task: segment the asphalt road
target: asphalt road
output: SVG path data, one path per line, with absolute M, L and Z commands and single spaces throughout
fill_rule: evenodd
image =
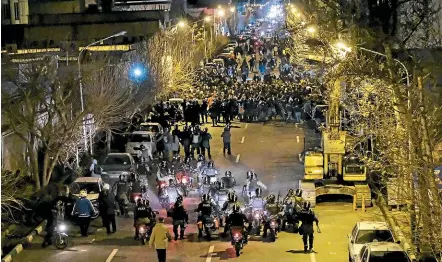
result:
M 348 261 L 347 246 L 347 235 L 357 221 L 366 220 L 383 220 L 380 212 L 376 207 L 370 208 L 364 213 L 360 211 L 352 211 L 352 202 L 323 202 L 316 206 L 315 211 L 320 221 L 322 234 L 315 234 L 315 253 L 304 254 L 301 236 L 284 232 L 279 234 L 276 242 L 270 243 L 258 237 L 253 237 L 245 247 L 241 256 L 236 259 L 234 250 L 227 239 L 218 239 L 208 242 L 204 240 L 198 241 L 196 237 L 196 214 L 191 212 L 190 224 L 186 231 L 186 237 L 184 241 L 171 242 L 167 253 L 168 261 L 223 261 L 227 260 L 246 261 L 288 261 L 311 262 L 320 261 L 329 262 Z M 258 178 L 264 182 L 272 193 L 284 195 L 290 187 L 296 189 L 303 169 L 298 160 L 298 155 L 303 149 L 303 142 L 304 136 L 315 137 L 314 131 L 304 129 L 302 125 L 273 122 L 267 124 L 253 123 L 242 123 L 234 122 L 232 130 L 232 156 L 223 156 L 221 138 L 222 127 L 209 127 L 209 131 L 213 137 L 211 145 L 215 166 L 219 168 L 222 174 L 227 170 L 231 170 L 239 183 L 237 190 L 243 185 L 247 170 L 252 169 L 258 174 Z M 72 237 L 72 245 L 64 250 L 56 250 L 55 247 L 40 248 L 42 238 L 36 238 L 36 242 L 19 254 L 13 261 L 31 262 L 36 261 L 42 262 L 73 261 L 114 261 L 156 261 L 156 251 L 147 246 L 143 246 L 137 241 L 133 240 L 133 218 L 118 218 L 117 222 L 118 232 L 108 237 L 104 229 L 99 227 L 101 222 L 100 218 L 93 222 L 90 235 L 86 238 L 79 237 L 79 229 L 71 225 L 69 233 Z M 185 207 L 189 210 L 195 209 L 200 196 L 193 192 L 189 198 L 185 198 Z M 165 211 L 161 210 L 156 196 L 151 192 L 150 197 L 152 207 L 160 212 L 164 217 Z M 152 189 L 154 186 L 153 176 L 150 180 Z M 171 227 L 170 220 L 166 220 L 166 224 Z

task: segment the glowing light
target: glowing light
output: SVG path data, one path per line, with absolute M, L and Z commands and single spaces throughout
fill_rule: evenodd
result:
M 211 21 L 211 17 L 210 16 L 207 16 L 203 19 L 207 22 L 210 22 Z
M 178 24 L 179 27 L 185 27 L 186 26 L 186 22 L 184 21 L 180 21 Z
M 235 7 L 231 7 L 230 9 L 230 13 L 231 11 L 232 13 L 235 12 Z
M 135 69 L 134 70 L 134 76 L 139 77 L 142 75 L 142 70 L 138 68 L 137 68 Z
M 145 66 L 144 65 L 140 63 L 137 63 L 132 65 L 129 71 L 129 79 L 135 82 L 140 83 L 144 81 L 147 77 L 147 70 Z
M 223 9 L 219 9 L 221 10 L 218 10 L 218 16 L 223 17 L 225 15 L 225 11 Z
M 316 28 L 312 26 L 311 26 L 307 28 L 307 31 L 310 33 L 315 33 L 316 32 Z
M 351 50 L 351 48 L 346 45 L 346 44 L 342 42 L 338 42 L 337 44 L 336 42 L 336 46 L 340 49 L 345 50 L 343 51 L 350 52 Z

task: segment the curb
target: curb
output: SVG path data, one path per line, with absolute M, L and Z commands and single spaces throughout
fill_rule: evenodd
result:
M 23 245 L 24 244 L 18 244 L 4 257 L 2 258 L 1 262 L 10 262 L 14 259 L 12 258 L 24 250 Z M 24 236 L 25 241 L 25 245 L 31 243 L 32 243 L 34 236 L 40 234 L 43 230 L 44 227 L 46 223 L 46 220 L 41 223 L 29 234 L 25 237 Z
M 377 192 L 378 194 L 376 201 L 378 202 L 378 205 L 387 221 L 387 222 L 395 235 L 400 242 L 403 248 L 407 253 L 412 261 L 417 261 L 416 256 L 410 245 L 405 238 L 404 235 L 396 222 L 396 221 L 388 212 L 385 207 L 386 206 L 385 199 L 381 196 L 379 192 Z

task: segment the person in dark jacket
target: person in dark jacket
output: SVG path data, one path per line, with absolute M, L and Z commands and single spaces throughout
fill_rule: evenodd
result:
M 201 117 L 202 121 L 201 121 L 204 125 L 204 123 L 208 123 L 208 117 L 207 119 L 208 111 L 208 103 L 206 99 L 204 99 L 202 103 L 200 108 L 201 110 Z
M 314 212 L 310 209 L 311 204 L 307 201 L 306 200 L 303 204 L 303 209 L 299 213 L 299 219 L 302 223 L 301 227 L 299 228 L 299 232 L 303 237 L 304 248 L 304 252 L 312 252 L 313 248 L 314 233 L 313 224 L 315 221 L 318 233 L 320 233 L 319 225 L 319 221 L 316 216 Z
M 225 127 L 223 133 L 222 132 L 221 136 L 223 139 L 223 153 L 225 156 L 227 150 L 228 155 L 231 155 L 231 136 L 230 129 L 227 127 Z
M 82 236 L 87 237 L 88 235 L 88 229 L 90 224 L 91 218 L 95 213 L 96 212 L 91 202 L 87 197 L 87 191 L 85 190 L 81 190 L 79 196 L 80 194 L 80 198 L 76 200 L 72 213 L 72 215 L 77 217 L 78 225 L 80 226 L 81 234 Z
M 204 128 L 204 130 L 202 133 L 201 150 L 201 154 L 205 156 L 206 149 L 208 153 L 208 158 L 211 159 L 210 142 L 210 141 L 212 138 L 211 134 L 208 132 L 208 128 Z
M 110 191 L 110 187 L 108 183 L 103 186 L 103 190 L 104 191 L 100 192 L 99 199 L 99 206 L 100 212 L 103 222 L 103 226 L 106 228 L 107 234 L 115 233 L 116 231 L 116 227 L 115 212 L 116 208 L 115 197 Z M 112 231 L 110 230 L 111 226 L 112 224 Z
M 180 240 L 184 240 L 185 225 L 188 224 L 188 216 L 187 212 L 184 208 L 183 203 L 183 198 L 182 196 L 178 196 L 177 200 L 171 212 L 173 221 L 173 226 L 174 238 L 176 242 L 178 238 L 178 227 L 180 227 L 180 235 L 179 233 Z
M 135 235 L 135 239 L 137 239 L 139 234 L 138 229 L 139 226 L 144 224 L 145 225 L 150 227 L 150 230 L 149 235 L 151 235 L 152 230 L 155 220 L 156 215 L 149 205 L 149 200 L 138 199 L 137 204 L 134 210 L 134 219 Z

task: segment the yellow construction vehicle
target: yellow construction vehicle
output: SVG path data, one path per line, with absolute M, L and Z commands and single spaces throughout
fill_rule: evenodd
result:
M 367 183 L 366 167 L 357 157 L 352 155 L 346 149 L 350 146 L 348 134 L 341 127 L 341 113 L 339 105 L 341 93 L 342 83 L 338 80 L 334 84 L 331 92 L 326 115 L 326 124 L 321 137 L 322 150 L 305 151 L 304 162 L 304 175 L 303 179 L 300 183 L 299 187 L 303 192 L 303 199 L 310 201 L 313 207 L 316 203 L 316 198 L 323 195 L 346 195 L 356 197 L 356 204 L 361 207 L 363 199 L 366 206 L 371 206 L 371 191 Z

